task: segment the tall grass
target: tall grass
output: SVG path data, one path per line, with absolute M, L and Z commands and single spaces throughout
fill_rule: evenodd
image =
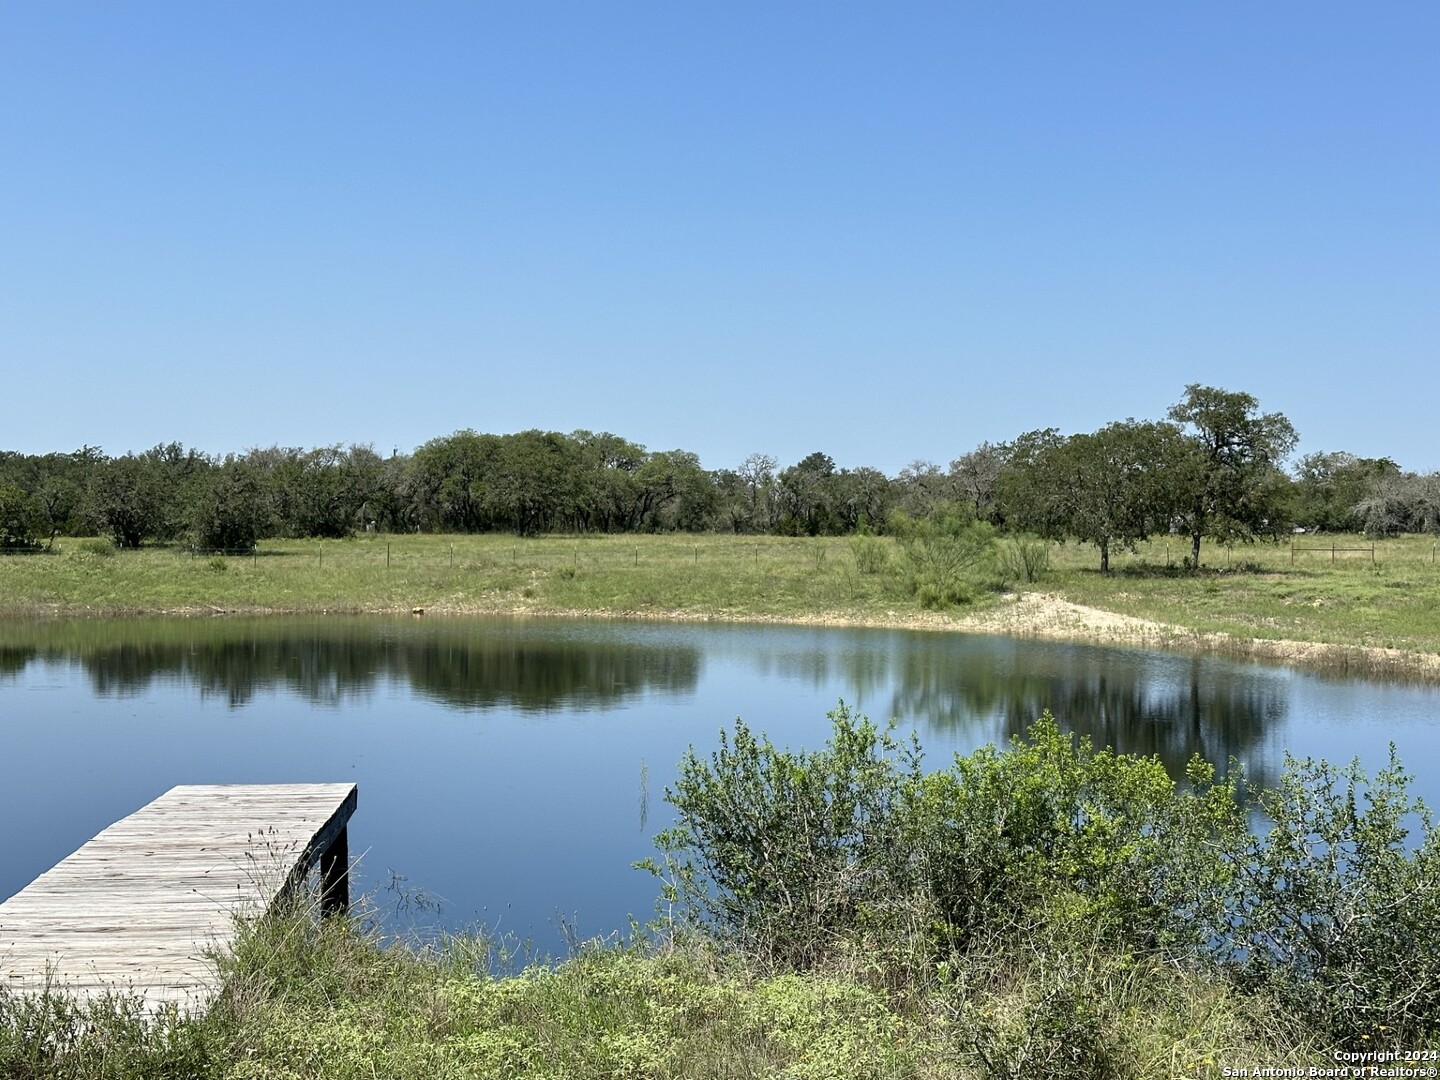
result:
M 777 1078 L 964 1080 L 1033 1077 L 1219 1077 L 1220 1061 L 1261 1060 L 1276 1065 L 1320 1061 L 1319 1053 L 1258 1004 L 1168 966 L 1142 963 L 1102 949 L 1039 936 L 1025 953 L 978 956 L 967 966 L 932 970 L 925 985 L 899 996 L 868 979 L 863 963 L 804 973 L 773 973 L 698 940 L 587 946 L 564 963 L 497 978 L 485 967 L 486 941 L 463 937 L 425 946 L 388 943 L 354 923 L 292 908 L 248 927 L 222 964 L 227 989 L 203 1018 L 170 1013 L 149 1021 L 122 998 L 78 1006 L 58 996 L 30 1000 L 0 996 L 0 1077 L 117 1080 L 323 1078 L 446 1078 L 726 1080 Z

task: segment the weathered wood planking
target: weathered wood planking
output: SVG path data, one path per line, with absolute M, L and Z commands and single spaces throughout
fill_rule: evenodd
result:
M 116 990 L 137 992 L 151 1010 L 171 1001 L 189 1010 L 202 1010 L 219 987 L 214 967 L 205 951 L 224 947 L 232 940 L 235 917 L 262 913 L 285 891 L 298 885 L 319 861 L 326 906 L 339 909 L 348 905 L 348 821 L 358 802 L 354 784 L 266 784 L 260 785 L 179 786 L 108 828 L 0 906 L 0 984 L 22 993 L 56 987 L 83 997 Z

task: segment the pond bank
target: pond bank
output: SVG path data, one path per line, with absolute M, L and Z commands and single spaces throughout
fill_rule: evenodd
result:
M 195 617 L 325 614 L 403 615 L 453 617 L 478 616 L 638 620 L 896 629 L 972 633 L 1201 652 L 1294 665 L 1345 675 L 1440 683 L 1440 653 L 1375 646 L 1240 636 L 1151 620 L 1072 602 L 1053 592 L 1005 593 L 994 606 L 962 614 L 927 611 L 872 613 L 833 611 L 778 615 L 739 611 L 633 610 L 611 611 L 532 604 L 478 604 L 470 600 L 424 606 L 369 605 L 345 609 L 293 609 L 283 606 L 190 606 L 153 611 L 105 612 L 113 614 Z M 74 612 L 56 612 L 50 617 L 74 617 Z

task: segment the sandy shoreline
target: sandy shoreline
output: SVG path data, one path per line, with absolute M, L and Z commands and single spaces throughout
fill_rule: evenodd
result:
M 679 621 L 723 621 L 801 625 L 872 627 L 990 634 L 1103 644 L 1121 644 L 1247 657 L 1350 674 L 1440 682 L 1440 654 L 1379 647 L 1240 637 L 1226 633 L 1204 632 L 1073 603 L 1055 594 L 1033 593 L 1007 595 L 998 606 L 978 613 L 957 616 L 932 612 L 859 617 L 826 613 L 802 617 L 772 617 L 752 615 L 635 612 L 615 613 L 562 610 L 519 610 L 490 613 L 581 618 L 628 618 Z M 479 613 L 432 609 L 434 614 Z

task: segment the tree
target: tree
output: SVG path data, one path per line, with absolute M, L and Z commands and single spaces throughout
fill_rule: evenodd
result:
M 1400 475 L 1399 466 L 1389 458 L 1361 458 L 1346 452 L 1314 452 L 1301 458 L 1295 468 L 1296 498 L 1294 512 L 1296 523 L 1313 530 L 1332 531 L 1357 531 L 1364 525 L 1357 507 L 1369 497 L 1378 478 Z
M 34 547 L 45 522 L 45 511 L 40 501 L 13 483 L 0 483 L 0 549 L 22 549 Z
M 607 432 L 596 434 L 587 430 L 576 430 L 568 437 L 578 448 L 580 466 L 578 508 L 584 528 L 611 531 L 635 527 L 649 510 L 644 494 L 637 487 L 637 476 L 649 458 L 644 447 Z
M 1440 533 L 1440 472 L 1424 475 L 1397 472 L 1380 474 L 1372 479 L 1366 495 L 1355 508 L 1368 536 L 1384 536 L 1407 532 L 1425 532 Z
M 173 540 L 184 532 L 189 522 L 190 510 L 198 494 L 205 486 L 216 465 L 207 455 L 192 448 L 187 451 L 179 441 L 157 445 L 139 456 L 142 467 L 142 482 L 153 499 L 156 516 L 150 534 L 158 540 Z
M 1289 420 L 1281 413 L 1258 414 L 1258 400 L 1249 394 L 1190 384 L 1183 400 L 1169 410 L 1168 418 L 1188 429 L 1190 452 L 1174 473 L 1183 502 L 1177 516 L 1192 541 L 1191 566 L 1198 568 L 1202 538 L 1208 536 L 1220 542 L 1251 542 L 1265 536 L 1276 538 L 1286 525 L 1285 500 L 1286 479 L 1279 466 L 1299 440 Z
M 996 495 L 999 515 L 1007 527 L 1028 530 L 1050 540 L 1061 540 L 1066 534 L 1067 501 L 1059 452 L 1066 440 L 1055 427 L 1028 432 L 1000 448 L 1004 462 L 996 481 Z
M 899 509 L 913 517 L 925 517 L 937 512 L 956 500 L 952 481 L 936 463 L 918 458 L 900 470 L 895 482 Z
M 716 508 L 716 488 L 711 476 L 701 466 L 698 456 L 692 452 L 678 449 L 649 454 L 636 474 L 635 480 L 643 510 L 634 523 L 636 528 L 702 530 L 709 524 Z
M 1093 434 L 1072 436 L 1058 450 L 1060 460 L 1056 471 L 1064 484 L 1060 496 L 1064 509 L 1063 528 L 1073 539 L 1094 544 L 1100 551 L 1100 572 L 1108 574 L 1111 546 L 1134 550 L 1138 542 L 1167 527 L 1176 508 L 1174 474 L 1177 467 L 1183 465 L 1186 449 L 1180 429 L 1169 423 L 1137 422 L 1132 419 L 1111 424 Z
M 782 525 L 788 533 L 814 536 L 826 530 L 831 516 L 826 500 L 827 482 L 835 473 L 834 461 L 827 455 L 818 451 L 807 456 L 795 465 L 783 470 L 779 476 L 779 495 L 783 513 Z
M 776 459 L 768 454 L 756 453 L 750 455 L 740 463 L 735 472 L 744 501 L 743 512 L 743 527 L 737 521 L 735 531 L 769 531 L 775 523 L 775 500 L 774 496 Z
M 892 482 L 880 470 L 870 467 L 861 467 L 854 470 L 843 469 L 829 477 L 825 482 L 827 503 L 834 518 L 835 532 L 849 534 L 861 529 L 880 527 L 886 519 L 890 507 Z
M 246 459 L 229 459 L 210 479 L 191 509 L 196 546 L 234 553 L 247 553 L 253 551 L 258 540 L 270 530 L 269 505 L 262 472 Z
M 1111 548 L 1131 549 L 1154 532 L 1167 529 L 1175 511 L 1175 470 L 1184 464 L 1189 447 L 1177 426 L 1161 422 L 1138 422 L 1132 419 L 1108 425 L 1095 433 L 1061 437 L 1052 430 L 1023 435 L 1010 455 L 1007 521 L 1051 539 L 1069 538 L 1095 545 L 1100 553 L 1100 572 L 1109 572 Z
M 980 446 L 950 463 L 949 476 L 959 496 L 969 503 L 977 519 L 994 521 L 997 510 L 997 494 L 999 477 L 1006 462 L 1005 448 L 984 441 Z
M 564 522 L 574 523 L 579 503 L 578 481 L 580 448 L 574 441 L 559 433 L 531 430 L 501 437 L 492 486 L 498 516 L 511 520 L 517 535 L 535 535 Z
M 477 531 L 487 525 L 487 504 L 493 504 L 490 487 L 501 445 L 500 437 L 467 429 L 445 437 L 430 440 L 417 449 L 411 459 L 407 477 L 407 487 L 413 516 L 422 528 Z
M 156 537 L 165 529 L 166 509 L 162 501 L 161 485 L 156 483 L 150 461 L 128 454 L 104 463 L 93 472 L 87 495 L 89 513 L 101 531 L 112 537 L 118 547 L 138 548 L 144 540 Z

